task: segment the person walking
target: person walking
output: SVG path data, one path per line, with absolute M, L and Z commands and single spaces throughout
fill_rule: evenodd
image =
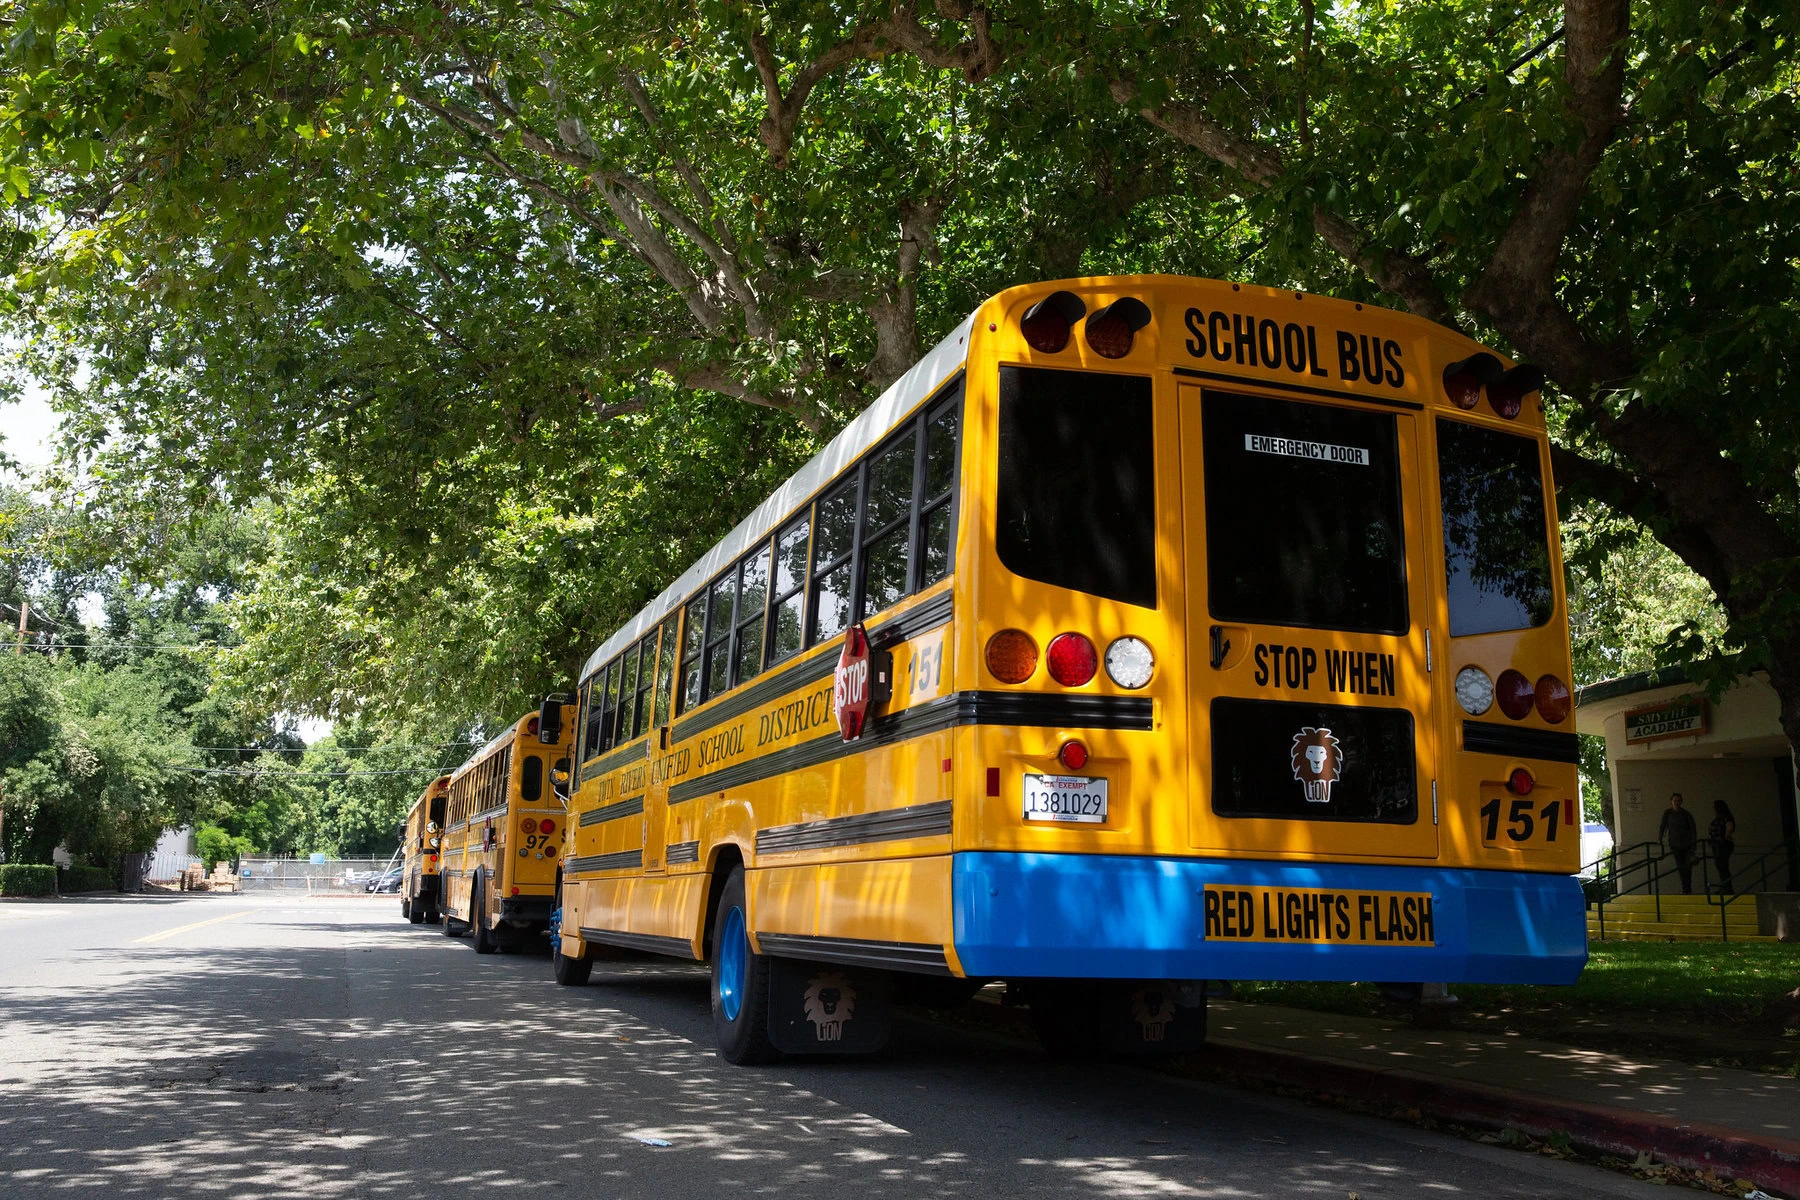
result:
M 1730 859 L 1734 849 L 1735 819 L 1728 805 L 1722 800 L 1714 800 L 1714 816 L 1709 827 L 1709 842 L 1720 878 L 1719 889 L 1723 894 L 1735 894 L 1730 868 Z
M 1676 792 L 1671 795 L 1669 808 L 1663 813 L 1658 838 L 1674 858 L 1683 894 L 1691 894 L 1694 853 L 1697 842 L 1697 828 L 1693 816 L 1684 809 L 1683 794 Z

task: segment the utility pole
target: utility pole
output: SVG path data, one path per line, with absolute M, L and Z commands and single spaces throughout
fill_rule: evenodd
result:
M 19 609 L 19 617 L 17 638 L 15 648 L 15 655 L 22 654 L 27 627 L 29 604 L 27 600 L 21 598 Z

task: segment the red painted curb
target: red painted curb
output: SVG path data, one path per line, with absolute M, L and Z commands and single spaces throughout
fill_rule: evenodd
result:
M 1661 1161 L 1691 1169 L 1712 1170 L 1725 1177 L 1750 1179 L 1766 1190 L 1800 1197 L 1800 1143 L 1778 1138 L 1754 1138 L 1724 1127 L 1573 1101 L 1549 1099 L 1503 1088 L 1469 1084 L 1402 1070 L 1389 1070 L 1220 1042 L 1211 1042 L 1193 1058 L 1195 1062 L 1234 1073 L 1360 1098 L 1372 1098 L 1419 1109 L 1424 1114 L 1482 1125 L 1509 1126 L 1541 1138 L 1560 1131 L 1581 1148 L 1630 1157 L 1646 1151 Z

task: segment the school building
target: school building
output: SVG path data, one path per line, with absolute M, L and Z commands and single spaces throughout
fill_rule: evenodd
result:
M 1608 819 L 1619 851 L 1659 838 L 1660 823 L 1672 793 L 1680 792 L 1702 838 L 1706 838 L 1715 800 L 1725 800 L 1737 821 L 1732 869 L 1739 889 L 1800 892 L 1800 808 L 1796 807 L 1795 758 L 1779 723 L 1779 702 L 1764 673 L 1754 672 L 1735 681 L 1715 700 L 1680 666 L 1604 681 L 1576 689 L 1576 729 L 1583 734 L 1603 736 L 1612 791 Z

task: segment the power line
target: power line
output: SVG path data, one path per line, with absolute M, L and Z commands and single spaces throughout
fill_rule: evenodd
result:
M 391 743 L 382 745 L 358 746 L 318 745 L 298 747 L 220 746 L 172 746 L 165 749 L 218 752 L 301 753 L 343 751 L 369 751 L 395 749 L 442 749 L 483 744 L 472 740 L 435 744 Z

